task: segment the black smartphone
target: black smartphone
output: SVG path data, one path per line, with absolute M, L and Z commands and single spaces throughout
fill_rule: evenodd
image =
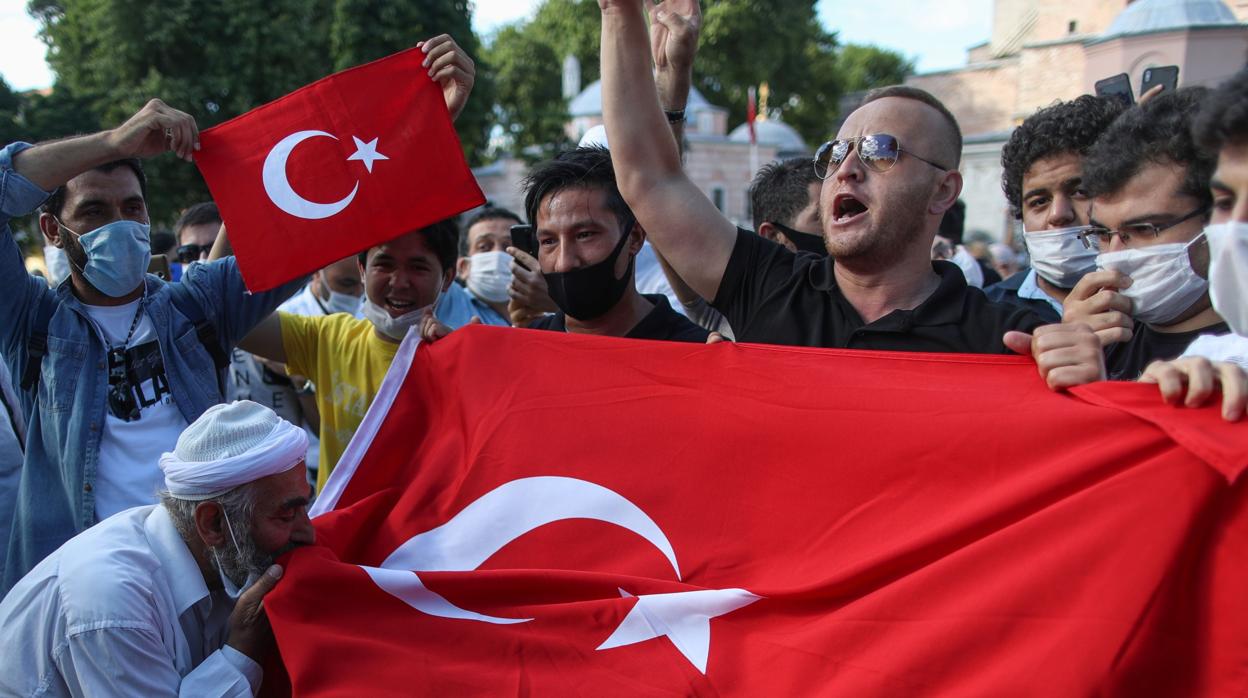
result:
M 1149 90 L 1158 85 L 1163 86 L 1163 93 L 1176 91 L 1178 82 L 1179 67 L 1175 65 L 1170 66 L 1146 68 L 1143 73 L 1140 94 L 1146 94 Z
M 167 255 L 160 255 L 153 255 L 150 259 L 147 272 L 155 275 L 165 281 L 172 281 L 171 267 Z
M 536 257 L 537 253 L 535 236 L 532 225 L 518 224 L 510 226 L 510 233 L 512 246 Z
M 1095 82 L 1095 90 L 1096 96 L 1119 100 L 1124 106 L 1129 107 L 1136 103 L 1131 87 L 1129 77 L 1125 72 Z

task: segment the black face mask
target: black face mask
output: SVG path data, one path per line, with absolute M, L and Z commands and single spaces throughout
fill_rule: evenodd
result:
M 629 265 L 622 278 L 614 278 L 614 267 L 630 236 L 634 223 L 630 223 L 624 227 L 625 232 L 610 255 L 601 262 L 566 272 L 543 273 L 551 298 L 566 315 L 581 321 L 588 321 L 600 317 L 617 304 L 633 281 L 633 259 L 629 260 Z
M 772 225 L 779 229 L 792 242 L 799 252 L 811 252 L 823 256 L 828 256 L 823 236 L 799 231 L 793 229 L 783 224 L 772 221 Z

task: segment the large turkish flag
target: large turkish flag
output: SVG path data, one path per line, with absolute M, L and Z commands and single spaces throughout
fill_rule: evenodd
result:
M 1248 511 L 1243 472 L 1248 460 L 1248 425 L 1223 423 L 1216 407 L 1191 410 L 1163 406 L 1154 385 L 1102 383 L 1061 394 L 1048 391 L 1026 358 L 843 351 L 725 344 L 709 346 L 599 338 L 470 326 L 430 346 L 406 341 L 376 401 L 316 506 L 319 544 L 292 554 L 286 576 L 265 601 L 295 696 L 545 696 L 1242 695 L 1248 686 Z
M 252 291 L 264 290 L 401 235 L 480 205 L 485 200 L 465 161 L 441 91 L 421 65 L 425 54 L 416 47 L 330 76 L 203 132 L 195 160 L 222 214 L 245 282 Z

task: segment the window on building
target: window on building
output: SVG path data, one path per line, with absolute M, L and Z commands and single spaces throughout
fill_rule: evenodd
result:
M 744 216 L 746 221 L 752 221 L 753 216 L 752 205 L 752 201 L 748 186 L 744 192 L 745 209 Z
M 725 210 L 725 192 L 723 188 L 717 186 L 712 189 L 712 199 L 715 206 L 721 213 Z
M 1068 24 L 1068 34 L 1075 34 L 1077 30 L 1077 20 L 1070 20 Z

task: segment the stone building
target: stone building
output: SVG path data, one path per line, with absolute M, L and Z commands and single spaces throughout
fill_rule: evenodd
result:
M 906 82 L 929 91 L 941 99 L 957 117 L 966 137 L 962 167 L 965 183 L 963 198 L 967 204 L 967 232 L 981 230 L 996 239 L 1012 239 L 1016 227 L 1000 188 L 1000 153 L 1013 128 L 1029 115 L 1052 103 L 1092 92 L 1096 80 L 1126 72 L 1138 97 L 1143 71 L 1150 67 L 1178 65 L 1180 86 L 1217 84 L 1244 66 L 1248 56 L 1248 0 L 1038 0 L 995 0 L 991 39 L 968 50 L 966 67 L 914 76 Z
M 775 119 L 760 118 L 756 123 L 758 147 L 751 148 L 747 123 L 728 133 L 728 111 L 707 101 L 697 89 L 693 87 L 686 108 L 685 144 L 685 169 L 692 180 L 727 217 L 743 227 L 752 228 L 747 189 L 757 167 L 777 159 L 798 156 L 809 156 L 813 153 L 794 129 Z M 473 170 L 479 184 L 491 202 L 518 212 L 523 210 L 523 195 L 519 187 L 529 168 L 521 159 L 505 157 L 493 163 Z M 591 128 L 603 124 L 601 81 L 591 84 L 571 97 L 569 103 L 569 120 L 564 130 L 571 141 L 578 142 Z M 565 66 L 565 78 L 573 74 L 574 63 Z M 565 89 L 573 87 L 576 81 L 565 79 Z

